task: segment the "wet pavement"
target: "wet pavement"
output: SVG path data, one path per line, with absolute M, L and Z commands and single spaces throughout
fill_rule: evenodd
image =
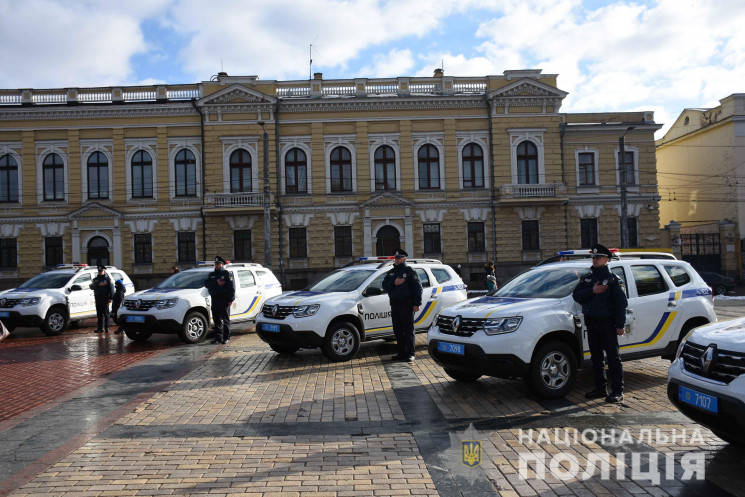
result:
M 3 374 L 0 432 L 0 495 L 188 495 L 317 496 L 441 495 L 445 496 L 520 495 L 745 495 L 745 450 L 728 445 L 675 410 L 665 395 L 668 360 L 650 359 L 625 363 L 627 396 L 620 406 L 585 400 L 582 394 L 591 387 L 591 371 L 581 371 L 576 388 L 564 399 L 548 401 L 534 397 L 522 382 L 484 378 L 470 385 L 453 381 L 427 356 L 424 335 L 417 338 L 417 361 L 412 364 L 384 362 L 395 346 L 381 341 L 363 344 L 358 358 L 347 363 L 330 363 L 315 349 L 287 356 L 274 353 L 253 333 L 237 334 L 228 345 L 183 345 L 176 336 L 155 336 L 145 344 L 136 344 L 120 335 L 100 336 L 81 328 L 53 338 L 24 331 L 0 344 L 0 367 Z M 720 320 L 745 316 L 745 301 L 723 301 L 716 306 Z

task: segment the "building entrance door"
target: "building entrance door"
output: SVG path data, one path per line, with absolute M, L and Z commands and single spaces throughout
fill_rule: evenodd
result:
M 106 266 L 110 265 L 108 242 L 103 237 L 97 236 L 89 240 L 87 254 L 87 265 L 92 266 L 104 265 Z
M 384 226 L 378 230 L 376 246 L 376 256 L 391 256 L 396 249 L 400 247 L 400 239 L 398 230 L 392 226 Z

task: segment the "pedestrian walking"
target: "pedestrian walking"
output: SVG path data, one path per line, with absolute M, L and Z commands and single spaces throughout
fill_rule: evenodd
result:
M 461 264 L 457 264 L 454 269 L 457 275 L 462 278 L 462 268 Z
M 111 311 L 112 319 L 118 326 L 118 318 L 117 314 L 120 307 L 123 301 L 126 290 L 124 283 L 122 279 L 117 279 L 115 282 L 115 286 L 114 295 L 112 301 L 112 306 Z M 123 332 L 123 330 L 120 326 L 114 333 L 119 334 Z
M 110 316 L 109 308 L 109 304 L 112 300 L 114 293 L 114 286 L 110 278 L 106 273 L 106 267 L 103 265 L 98 265 L 98 275 L 92 281 L 90 287 L 94 293 L 97 318 L 97 328 L 94 333 L 108 333 Z
M 180 271 L 179 267 L 177 265 L 174 265 L 170 268 L 171 272 L 171 276 L 172 275 L 179 273 Z
M 573 293 L 574 300 L 582 305 L 595 379 L 595 388 L 584 395 L 586 399 L 595 399 L 605 397 L 605 402 L 616 403 L 623 401 L 623 370 L 617 336 L 625 334 L 626 309 L 628 305 L 623 282 L 610 271 L 607 265 L 612 254 L 604 245 L 596 244 L 592 248 L 592 264 L 591 271 L 582 276 Z M 607 357 L 612 385 L 611 394 L 607 393 L 607 382 L 605 371 L 604 352 Z
M 221 256 L 216 256 L 215 261 L 215 267 L 214 271 L 210 273 L 204 285 L 207 289 L 211 297 L 211 304 L 212 318 L 214 322 L 215 337 L 212 341 L 213 344 L 221 343 L 225 344 L 229 343 L 230 335 L 230 308 L 235 298 L 235 286 L 232 274 L 224 268 L 225 261 Z
M 386 275 L 382 284 L 383 289 L 388 293 L 391 309 L 391 314 L 393 330 L 396 337 L 399 351 L 391 360 L 402 360 L 413 363 L 415 355 L 414 313 L 419 311 L 422 301 L 422 285 L 415 271 L 406 265 L 407 253 L 399 248 L 394 251 L 394 266 Z
M 496 292 L 498 287 L 496 279 L 497 278 L 493 275 L 488 275 L 487 278 L 487 295 L 492 295 Z

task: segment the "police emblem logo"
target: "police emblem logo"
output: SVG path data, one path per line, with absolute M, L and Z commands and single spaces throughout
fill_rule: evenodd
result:
M 480 441 L 470 440 L 461 440 L 462 454 L 462 463 L 467 466 L 474 467 L 480 464 L 481 460 L 481 448 Z
M 462 317 L 459 315 L 454 318 L 454 319 L 452 323 L 452 329 L 453 333 L 457 333 L 461 325 Z
M 139 310 L 141 308 L 142 304 L 142 300 L 140 299 L 139 298 L 136 302 L 135 308 Z
M 272 309 L 272 317 L 276 318 L 278 314 L 279 308 L 279 306 L 278 305 L 274 305 Z
M 700 365 L 703 373 L 708 373 L 711 366 L 714 360 L 715 355 L 716 351 L 716 346 L 712 345 L 707 348 L 702 354 L 700 358 Z

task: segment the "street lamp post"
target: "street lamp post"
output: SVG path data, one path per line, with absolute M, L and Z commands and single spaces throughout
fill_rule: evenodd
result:
M 264 183 L 264 193 L 263 197 L 264 215 L 264 257 L 265 259 L 264 266 L 271 269 L 271 239 L 270 198 L 269 175 L 268 146 L 268 134 L 265 129 L 265 122 L 261 121 L 257 123 L 262 127 L 263 135 L 263 161 Z
M 636 127 L 630 125 L 619 139 L 619 164 L 620 184 L 621 206 L 621 248 L 629 248 L 628 231 L 628 216 L 627 193 L 626 168 L 625 153 L 625 135 Z

